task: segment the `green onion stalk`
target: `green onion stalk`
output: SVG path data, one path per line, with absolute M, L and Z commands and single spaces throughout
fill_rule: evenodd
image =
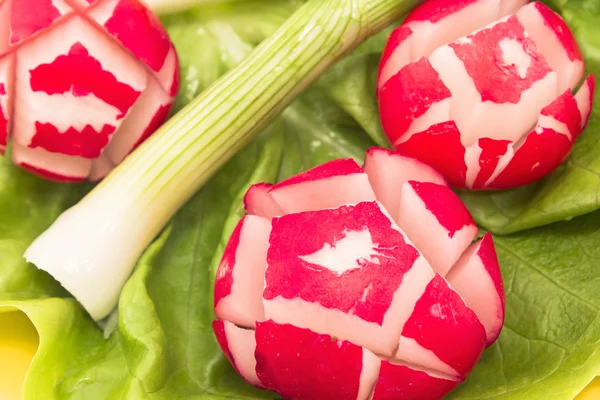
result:
M 242 0 L 143 0 L 144 3 L 158 15 L 165 15 L 179 12 L 190 8 L 202 6 L 230 4 L 244 1 Z
M 103 319 L 115 308 L 121 291 L 141 254 L 174 215 L 224 163 L 245 146 L 304 89 L 333 64 L 369 37 L 399 18 L 415 4 L 417 0 L 310 0 L 295 12 L 272 36 L 261 43 L 236 67 L 216 82 L 170 120 L 76 205 L 62 214 L 48 230 L 35 240 L 25 253 L 26 259 L 49 273 L 74 295 L 96 321 Z

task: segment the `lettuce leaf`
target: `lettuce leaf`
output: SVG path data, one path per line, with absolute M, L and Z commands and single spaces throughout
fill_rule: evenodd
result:
M 275 120 L 265 132 L 227 164 L 175 217 L 170 225 L 144 255 L 120 297 L 116 331 L 107 339 L 82 309 L 53 279 L 22 261 L 22 251 L 63 210 L 82 196 L 89 187 L 52 184 L 27 175 L 0 159 L 0 287 L 0 313 L 18 309 L 30 318 L 40 335 L 39 348 L 24 385 L 24 399 L 275 399 L 275 395 L 248 386 L 229 366 L 212 336 L 212 288 L 216 269 L 226 241 L 242 213 L 241 197 L 250 184 L 261 181 L 275 182 L 333 158 L 351 157 L 362 161 L 365 149 L 375 144 L 387 145 L 378 120 L 374 90 L 376 67 L 388 31 L 371 39 L 331 70 Z M 600 211 L 572 221 L 496 238 L 507 291 L 507 322 L 499 342 L 488 350 L 472 375 L 449 399 L 572 399 L 600 370 L 599 340 L 600 280 L 595 263 L 600 256 Z M 165 22 L 180 53 L 183 70 L 183 88 L 176 105 L 182 107 L 246 54 L 290 15 L 302 1 L 250 0 L 231 6 L 217 5 L 167 17 Z M 481 224 L 491 230 L 508 232 L 573 217 L 596 209 L 597 182 L 570 163 L 539 184 L 518 191 L 464 196 Z M 594 23 L 600 15 L 600 1 L 584 0 L 577 2 L 555 1 L 581 39 L 590 66 L 600 72 L 600 32 Z M 575 163 L 595 172 L 599 151 L 595 138 L 600 132 L 600 115 L 597 108 L 589 127 L 572 155 Z M 530 198 L 544 198 L 553 211 L 542 208 Z M 511 216 L 504 220 L 497 219 L 506 212 Z

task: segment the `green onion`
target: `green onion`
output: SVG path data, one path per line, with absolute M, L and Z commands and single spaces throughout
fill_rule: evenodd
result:
M 143 0 L 146 5 L 158 15 L 164 15 L 179 12 L 191 8 L 200 6 L 229 4 L 244 1 L 242 0 Z
M 300 93 L 330 66 L 366 39 L 398 18 L 418 1 L 414 0 L 311 0 L 300 8 L 269 38 L 262 43 L 241 63 L 204 92 L 170 120 L 78 204 L 61 215 L 54 224 L 35 241 L 24 256 L 39 268 L 48 272 L 78 299 L 95 320 L 99 320 L 107 316 L 117 304 L 119 294 L 141 254 L 182 205 L 229 159 L 252 139 Z

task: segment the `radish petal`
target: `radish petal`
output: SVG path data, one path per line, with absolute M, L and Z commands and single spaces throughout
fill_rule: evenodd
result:
M 375 202 L 364 202 L 351 206 L 343 206 L 337 209 L 306 212 L 288 215 L 273 219 L 269 250 L 267 255 L 266 286 L 263 295 L 266 318 L 281 323 L 288 323 L 320 333 L 329 334 L 362 346 L 378 354 L 391 355 L 397 346 L 402 328 L 414 305 L 434 275 L 431 268 L 415 248 L 407 240 L 388 214 Z
M 218 318 L 227 320 L 244 327 L 254 327 L 256 322 L 264 320 L 264 310 L 262 302 L 262 294 L 264 286 L 264 275 L 269 236 L 271 229 L 269 221 L 259 217 L 248 215 L 239 222 L 232 235 L 225 249 L 224 254 L 218 269 L 215 285 L 214 301 L 215 305 L 215 313 Z
M 271 321 L 257 323 L 256 336 L 256 370 L 259 378 L 264 387 L 277 392 L 285 399 L 311 399 L 366 400 L 371 393 L 379 372 L 380 362 L 374 354 L 350 342 L 290 325 L 281 325 Z
M 12 159 L 15 164 L 39 176 L 53 181 L 72 182 L 80 182 L 86 179 L 90 172 L 92 167 L 92 161 L 88 159 L 49 152 L 43 149 L 35 149 L 19 145 L 18 143 L 12 142 Z
M 442 398 L 456 387 L 462 380 L 458 378 L 445 376 L 435 372 L 423 370 L 416 367 L 411 367 L 401 364 L 396 364 L 386 361 L 382 361 L 378 380 L 374 392 L 372 400 L 395 400 L 399 399 L 438 400 Z
M 260 183 L 251 186 L 246 193 L 244 197 L 244 203 L 246 212 L 251 215 L 255 215 L 270 220 L 275 217 L 284 215 L 284 212 L 281 208 L 275 201 L 269 192 L 273 187 L 273 185 L 264 183 Z
M 448 284 L 445 279 L 437 274 L 427 287 L 425 292 L 415 305 L 413 313 L 404 326 L 402 336 L 414 340 L 424 348 L 432 351 L 441 360 L 463 376 L 467 375 L 477 362 L 486 345 L 486 335 L 485 330 L 475 313 L 468 307 L 463 300 Z M 404 354 L 399 347 L 397 357 L 412 364 L 420 365 L 420 359 L 411 359 L 410 354 Z
M 286 180 L 276 185 L 269 192 L 277 204 L 287 213 L 294 213 L 340 207 L 345 204 L 354 204 L 364 201 L 375 201 L 375 195 L 369 183 L 368 177 L 356 162 L 351 159 L 340 159 L 329 162 Z
M 215 320 L 212 325 L 215 336 L 226 357 L 239 374 L 247 381 L 252 384 L 260 387 L 260 382 L 256 373 L 256 361 L 254 355 L 256 347 L 255 331 L 241 328 L 227 321 Z
M 427 182 L 410 181 L 405 183 L 401 196 L 399 215 L 399 225 L 427 260 L 436 272 L 444 277 L 477 235 L 478 229 L 469 212 L 460 199 L 449 187 Z
M 467 304 L 475 313 L 486 330 L 488 346 L 495 342 L 504 324 L 505 298 L 502 278 L 491 234 L 487 233 L 482 240 L 470 246 L 449 273 L 447 279 L 451 286 L 460 294 Z
M 386 149 L 373 147 L 367 151 L 364 168 L 377 199 L 390 214 L 396 223 L 398 222 L 401 195 L 404 184 L 410 180 L 435 183 L 441 185 L 447 185 L 445 180 L 442 175 L 427 165 L 412 158 L 404 156 L 392 151 Z

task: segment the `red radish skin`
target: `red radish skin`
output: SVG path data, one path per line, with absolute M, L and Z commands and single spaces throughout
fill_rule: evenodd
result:
M 256 215 L 271 220 L 272 218 L 284 215 L 284 211 L 282 209 L 275 201 L 269 192 L 273 188 L 272 184 L 259 183 L 251 186 L 248 190 L 244 197 L 244 204 L 246 212 L 251 215 Z
M 476 190 L 513 188 L 533 182 L 552 172 L 569 154 L 575 140 L 583 129 L 592 106 L 594 77 L 589 78 L 576 96 L 570 93 L 582 81 L 585 68 L 579 48 L 572 33 L 560 16 L 540 2 L 484 0 L 426 0 L 413 10 L 401 25 L 391 35 L 382 57 L 378 82 L 378 97 L 382 125 L 391 143 L 402 153 L 428 163 L 441 172 L 454 187 Z M 563 131 L 538 120 L 540 114 L 545 117 L 549 103 L 553 104 L 552 117 L 570 127 L 566 139 L 558 136 Z M 574 122 L 579 114 L 579 126 Z
M 13 140 L 12 162 L 46 179 L 68 182 L 98 181 L 154 132 L 168 117 L 179 86 L 179 66 L 176 52 L 166 32 L 156 17 L 138 0 L 105 0 L 96 2 L 85 0 L 4 0 L 0 5 L 0 150 L 3 154 L 10 138 Z
M 473 183 L 473 189 L 483 189 L 486 185 L 487 181 L 491 178 L 497 169 L 499 164 L 511 145 L 511 141 L 505 140 L 497 140 L 486 138 L 479 138 L 478 143 L 481 152 L 479 158 L 479 171 Z
M 376 356 L 361 347 L 328 335 L 317 334 L 307 329 L 301 329 L 288 324 L 278 324 L 271 321 L 258 323 L 256 331 L 256 348 L 257 374 L 264 387 L 277 391 L 284 399 L 317 399 L 362 400 L 368 399 L 377 378 L 380 363 Z
M 491 234 L 487 233 L 481 240 L 470 246 L 447 276 L 448 281 L 453 289 L 459 293 L 467 304 L 476 314 L 486 330 L 487 344 L 491 345 L 495 342 L 504 324 L 505 306 L 505 296 L 502 278 L 498 265 L 498 261 Z M 474 286 L 472 282 L 480 282 Z
M 441 276 L 437 275 L 428 286 L 423 296 L 419 299 L 411 316 L 405 325 L 402 334 L 403 336 L 414 340 L 424 348 L 432 351 L 444 362 L 463 376 L 469 373 L 482 353 L 486 345 L 486 334 L 483 326 L 472 309 L 467 306 L 463 300 L 448 284 Z M 419 365 L 419 360 L 406 359 L 400 347 L 397 354 L 397 358 Z
M 398 141 L 395 146 L 400 153 L 414 158 L 420 160 L 441 172 L 452 186 L 464 188 L 466 179 L 467 170 L 467 166 L 465 162 L 465 149 L 460 141 L 460 133 L 454 122 L 446 122 L 431 126 L 428 130 L 412 135 L 408 141 L 400 143 Z
M 225 250 L 224 256 L 218 269 L 215 285 L 215 312 L 218 317 L 232 322 L 241 326 L 250 328 L 255 326 L 256 321 L 264 321 L 264 310 L 261 298 L 264 285 L 264 273 L 267 261 L 267 252 L 268 240 L 271 229 L 269 222 L 261 217 L 249 215 L 243 218 L 237 226 Z
M 387 361 L 382 361 L 379 378 L 375 387 L 372 400 L 438 400 L 442 398 L 456 387 L 462 380 L 452 377 L 445 377 L 433 372 L 426 372 L 422 370 L 403 365 L 397 365 Z
M 395 115 L 395 118 L 383 119 L 384 129 L 389 133 L 389 139 L 393 142 L 408 131 L 409 127 L 433 105 L 451 97 L 451 93 L 442 81 L 427 59 L 423 58 L 413 63 L 409 64 L 387 82 L 379 92 L 381 107 L 381 113 Z M 449 106 L 446 115 L 446 120 L 449 116 Z
M 441 175 L 429 166 L 415 159 L 385 149 L 371 148 L 367 153 L 363 170 L 353 160 L 345 159 L 332 161 L 276 185 L 258 184 L 250 187 L 243 199 L 247 214 L 236 227 L 227 245 L 217 273 L 215 288 L 215 312 L 219 320 L 213 326 L 217 339 L 233 366 L 250 383 L 276 392 L 286 399 L 439 399 L 465 379 L 486 347 L 495 340 L 502 326 L 504 309 L 504 295 L 500 272 L 491 235 L 470 246 L 478 231 L 471 216 Z M 356 188 L 340 182 L 364 184 L 376 200 L 356 201 Z M 334 202 L 322 196 L 317 188 L 325 183 L 338 187 Z M 276 195 L 292 187 L 298 197 Z M 457 286 L 450 285 L 441 274 L 446 274 Z
M 329 162 L 286 180 L 274 186 L 269 192 L 272 197 L 285 213 L 293 213 L 331 208 L 336 208 L 345 204 L 354 204 L 365 201 L 375 201 L 375 195 L 369 183 L 368 177 L 356 162 L 351 159 L 340 159 Z

